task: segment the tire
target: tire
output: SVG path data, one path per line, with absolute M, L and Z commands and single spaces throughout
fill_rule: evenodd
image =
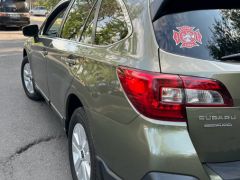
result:
M 43 98 L 40 93 L 36 90 L 34 80 L 33 80 L 31 71 L 30 64 L 27 57 L 24 57 L 22 62 L 21 69 L 21 76 L 23 88 L 27 97 L 31 99 L 31 100 L 38 101 L 43 100 Z M 24 75 L 24 71 L 27 66 L 29 67 L 30 73 L 29 75 L 28 73 L 28 78 L 27 78 L 29 83 L 32 83 L 32 89 L 30 89 L 27 87 L 26 80 L 26 76 Z
M 87 118 L 86 114 L 82 108 L 77 108 L 74 112 L 71 118 L 68 131 L 68 142 L 69 154 L 70 166 L 72 174 L 73 180 L 96 180 L 100 178 L 97 178 L 97 163 L 94 148 L 92 137 L 89 128 L 87 124 Z M 85 176 L 82 172 L 88 168 L 89 167 L 90 169 L 90 173 L 88 170 L 88 176 Z M 82 131 L 81 136 L 76 136 L 77 132 L 79 132 L 80 129 Z M 75 169 L 74 160 L 78 166 L 80 168 L 76 168 Z M 84 141 L 83 141 L 85 138 L 86 142 L 84 147 L 82 146 Z M 75 137 L 77 137 L 79 143 L 78 144 L 76 140 L 74 141 Z M 77 149 L 72 147 L 74 146 L 74 147 L 78 146 L 78 151 L 75 150 Z M 79 161 L 76 160 L 79 156 Z M 78 137 L 82 137 L 79 140 Z M 77 162 L 82 162 L 78 164 Z M 83 178 L 85 177 L 90 177 L 88 178 Z M 74 153 L 73 153 L 74 150 L 76 152 Z M 75 156 L 74 157 L 73 154 L 75 154 Z

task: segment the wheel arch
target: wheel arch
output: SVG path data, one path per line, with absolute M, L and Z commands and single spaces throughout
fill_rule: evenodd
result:
M 68 135 L 68 131 L 69 123 L 71 119 L 71 117 L 73 113 L 77 108 L 82 107 L 83 107 L 83 103 L 82 102 L 78 96 L 74 94 L 70 94 L 67 98 L 66 105 L 66 113 L 65 126 L 66 132 Z

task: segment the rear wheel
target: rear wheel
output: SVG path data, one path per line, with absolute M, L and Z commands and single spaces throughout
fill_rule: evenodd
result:
M 96 160 L 95 155 L 92 138 L 90 134 L 90 131 L 87 125 L 87 117 L 83 109 L 82 108 L 78 108 L 73 114 L 70 123 L 69 127 L 68 136 L 69 140 L 68 141 L 69 153 L 70 165 L 73 179 L 76 180 L 95 180 L 97 179 L 96 174 L 97 176 L 96 169 Z
M 23 62 L 22 60 L 21 72 L 22 84 L 25 92 L 27 96 L 28 97 L 33 100 L 38 101 L 43 99 L 39 92 L 36 90 L 34 82 L 32 75 L 32 73 L 31 69 L 30 64 L 27 57 L 24 57 Z

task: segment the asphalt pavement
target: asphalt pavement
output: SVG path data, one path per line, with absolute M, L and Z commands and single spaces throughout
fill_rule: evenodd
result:
M 67 140 L 61 121 L 52 109 L 44 102 L 35 102 L 28 99 L 25 95 L 21 84 L 20 71 L 22 56 L 22 50 L 24 39 L 20 31 L 13 29 L 9 30 L 0 30 L 0 180 L 71 180 L 71 177 L 69 165 L 67 145 Z

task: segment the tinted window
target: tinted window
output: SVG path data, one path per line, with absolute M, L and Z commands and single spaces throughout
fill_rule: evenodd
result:
M 0 12 L 28 12 L 27 3 L 23 0 L 0 0 Z
M 83 27 L 84 23 L 90 12 L 94 4 L 94 1 L 86 0 L 76 0 L 71 8 L 66 21 L 63 28 L 62 33 L 62 38 L 68 39 L 71 40 L 78 40 L 80 36 L 82 27 Z
M 160 47 L 161 48 L 166 51 L 177 54 L 196 58 L 212 60 L 210 59 L 219 59 L 223 56 L 240 53 L 240 10 L 232 9 L 226 10 L 204 10 L 187 12 L 175 14 L 167 15 L 161 18 L 154 22 L 154 26 L 156 37 Z
M 50 26 L 49 26 L 44 34 L 45 35 L 51 37 L 56 37 L 58 33 L 61 26 L 61 25 L 65 11 L 67 9 L 65 9 L 61 11 L 54 19 L 50 24 Z
M 119 3 L 115 0 L 103 0 L 101 6 L 97 22 L 96 35 L 95 40 L 95 44 L 100 45 L 107 45 L 112 44 L 126 37 L 128 33 L 128 29 L 124 14 Z
M 81 42 L 87 44 L 92 44 L 92 40 L 94 33 L 93 35 L 94 31 L 93 33 L 94 23 L 95 13 L 96 7 L 94 8 L 93 9 L 88 19 L 84 30 L 81 37 Z

